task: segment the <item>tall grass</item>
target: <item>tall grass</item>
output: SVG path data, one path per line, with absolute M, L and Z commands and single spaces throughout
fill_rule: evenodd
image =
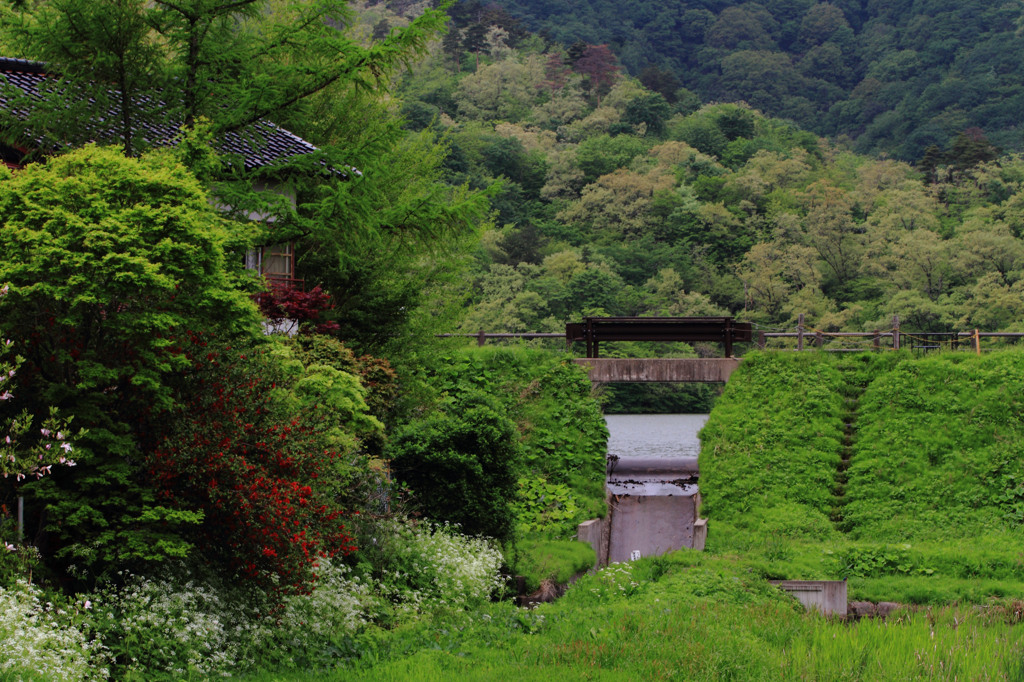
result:
M 498 603 L 457 623 L 420 624 L 415 628 L 391 634 L 391 648 L 362 669 L 337 670 L 329 680 L 470 680 L 516 679 L 537 680 L 913 680 L 917 679 L 1022 680 L 1021 653 L 1024 636 L 1013 608 L 947 607 L 898 612 L 887 619 L 848 623 L 802 612 L 788 597 L 749 574 L 741 562 L 708 558 L 693 559 L 687 551 L 666 558 L 636 562 L 628 570 L 616 565 L 575 585 L 562 601 L 524 613 Z M 624 583 L 636 588 L 603 590 L 594 586 Z M 398 641 L 417 643 L 403 648 Z

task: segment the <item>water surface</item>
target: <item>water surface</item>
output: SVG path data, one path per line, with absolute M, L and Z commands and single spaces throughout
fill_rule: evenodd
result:
M 700 443 L 697 434 L 707 420 L 708 414 L 677 414 L 643 415 L 616 414 L 604 416 L 609 430 L 608 454 L 620 457 L 634 457 L 638 456 L 655 457 L 695 457 L 699 455 Z

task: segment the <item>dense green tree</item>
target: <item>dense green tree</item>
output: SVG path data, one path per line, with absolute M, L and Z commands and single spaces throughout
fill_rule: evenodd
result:
M 666 129 L 666 121 L 672 115 L 672 110 L 666 98 L 659 93 L 633 98 L 626 106 L 623 116 L 625 122 L 635 125 L 643 124 L 646 130 L 646 134 L 658 137 L 662 136 Z
M 714 24 L 710 26 L 704 36 L 707 43 L 715 48 L 753 50 L 768 50 L 775 46 L 772 31 L 777 28 L 777 24 L 768 12 L 759 5 L 750 3 L 743 6 L 726 8 L 718 16 Z
M 678 78 L 671 71 L 662 69 L 654 65 L 646 67 L 639 75 L 638 78 L 645 88 L 651 91 L 662 95 L 669 104 L 673 104 L 678 100 L 677 93 L 682 85 Z
M 0 241 L 5 257 L 0 264 L 0 280 L 10 286 L 10 293 L 0 301 L 4 330 L 16 343 L 26 362 L 17 378 L 31 413 L 43 415 L 53 404 L 89 431 L 77 444 L 79 467 L 41 481 L 30 489 L 37 506 L 54 543 L 42 545 L 49 552 L 57 551 L 68 562 L 102 570 L 121 563 L 182 555 L 188 548 L 174 533 L 177 526 L 197 520 L 159 505 L 142 467 L 142 453 L 160 437 L 159 415 L 174 404 L 176 379 L 190 364 L 183 352 L 184 337 L 191 330 L 216 331 L 225 338 L 259 336 L 258 311 L 242 288 L 241 259 L 227 257 L 226 249 L 246 241 L 242 226 L 222 219 L 197 180 L 165 152 L 131 160 L 112 149 L 88 147 L 0 179 Z
M 645 151 L 649 144 L 638 138 L 627 135 L 621 135 L 613 137 L 609 135 L 601 135 L 583 141 L 577 146 L 576 157 L 577 166 L 583 171 L 586 181 L 590 182 L 617 169 L 626 167 L 629 162 Z
M 401 430 L 391 446 L 392 469 L 396 478 L 409 486 L 423 515 L 438 522 L 445 521 L 459 524 L 464 533 L 490 536 L 502 541 L 512 540 L 514 533 L 514 516 L 511 504 L 516 493 L 517 473 L 521 466 L 521 454 L 514 425 L 494 398 L 481 391 L 464 391 L 442 406 L 438 412 Z
M 931 143 L 947 148 L 961 130 L 973 126 L 984 127 L 993 143 L 1004 148 L 1020 148 L 1014 116 L 1024 92 L 1021 82 L 1024 47 L 1013 5 L 970 0 L 953 5 L 916 2 L 882 3 L 857 1 L 766 0 L 762 2 L 641 3 L 627 6 L 604 2 L 568 5 L 537 0 L 503 0 L 503 4 L 532 26 L 567 44 L 577 41 L 610 45 L 630 73 L 643 76 L 645 85 L 671 99 L 652 79 L 652 67 L 668 72 L 706 101 L 745 101 L 768 114 L 789 118 L 819 134 L 848 134 L 864 152 L 885 151 L 905 159 L 915 159 Z M 941 125 L 919 140 L 915 136 L 938 120 L 959 116 L 957 125 Z M 868 124 L 885 112 L 896 113 L 905 126 L 888 119 L 868 130 Z M 885 90 L 868 94 L 874 80 Z M 758 58 L 735 56 L 742 52 L 762 53 Z

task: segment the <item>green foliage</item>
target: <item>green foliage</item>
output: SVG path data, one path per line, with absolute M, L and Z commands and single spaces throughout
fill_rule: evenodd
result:
M 12 402 L 15 398 L 8 388 L 24 360 L 19 356 L 15 356 L 12 361 L 7 359 L 13 343 L 0 343 L 0 402 L 4 402 L 2 429 L 3 441 L 0 441 L 0 471 L 5 479 L 12 475 L 18 482 L 30 476 L 40 478 L 50 472 L 54 466 L 74 466 L 72 436 L 69 419 L 59 417 L 56 409 L 51 407 L 48 415 L 37 422 L 27 408 L 15 413 Z M 0 290 L 0 298 L 5 294 L 6 290 Z
M 19 4 L 4 11 L 0 41 L 19 45 L 16 56 L 44 60 L 55 77 L 40 100 L 10 99 L 2 114 L 22 117 L 1 126 L 7 142 L 39 154 L 93 140 L 121 146 L 127 155 L 136 155 L 155 142 L 147 131 L 156 123 L 172 130 L 184 125 L 182 157 L 207 183 L 215 183 L 220 206 L 243 218 L 256 214 L 275 218 L 249 227 L 249 245 L 298 241 L 299 276 L 330 294 L 341 335 L 358 351 L 381 353 L 394 338 L 429 325 L 434 316 L 419 314 L 421 305 L 438 314 L 443 297 L 434 288 L 454 271 L 453 261 L 488 210 L 487 192 L 453 188 L 438 177 L 447 148 L 431 131 L 407 134 L 387 95 L 393 77 L 441 33 L 447 18 L 440 9 L 428 8 L 367 45 L 356 32 L 350 7 L 343 1 L 246 0 L 226 3 L 192 0 L 167 4 L 124 1 L 111 8 L 77 0 L 56 5 Z M 228 153 L 215 164 L 196 136 L 217 147 L 227 135 L 240 135 L 260 146 L 260 128 L 270 119 L 318 145 L 316 154 L 301 154 L 254 172 Z M 289 196 L 263 191 L 268 185 L 284 189 Z M 397 358 L 402 346 L 386 348 Z
M 661 2 L 631 7 L 601 0 L 579 7 L 535 0 L 509 0 L 506 4 L 533 29 L 567 46 L 582 37 L 589 43 L 612 43 L 625 68 L 652 90 L 667 96 L 681 82 L 705 101 L 745 102 L 769 115 L 789 119 L 818 134 L 848 137 L 864 152 L 884 152 L 906 160 L 917 159 L 930 143 L 945 147 L 969 126 L 984 127 L 997 146 L 1020 148 L 1020 140 L 1014 137 L 1012 110 L 1021 95 L 1020 76 L 1022 44 L 1012 7 L 973 0 L 942 8 L 925 3 L 859 3 L 768 2 L 757 4 L 687 2 L 678 7 Z
M 549 580 L 558 585 L 563 585 L 579 574 L 593 567 L 596 559 L 595 551 L 588 544 L 575 541 L 524 540 L 516 544 L 517 559 L 513 568 L 517 574 L 525 577 L 526 591 L 531 592 L 537 590 L 543 581 Z
M 605 386 L 601 398 L 605 414 L 705 414 L 710 412 L 722 387 L 704 384 L 635 384 L 609 385 Z
M 78 466 L 24 486 L 36 524 L 45 505 L 52 548 L 68 561 L 101 571 L 123 561 L 144 561 L 180 555 L 184 548 L 173 533 L 177 521 L 162 514 L 142 470 L 141 454 L 159 435 L 158 415 L 173 404 L 175 378 L 188 364 L 179 342 L 185 330 L 200 328 L 253 338 L 258 335 L 258 313 L 241 286 L 241 259 L 228 258 L 226 248 L 246 243 L 238 225 L 223 220 L 198 182 L 166 153 L 130 159 L 111 149 L 89 147 L 27 168 L 0 181 L 3 222 L 0 238 L 6 257 L 0 265 L 0 278 L 11 290 L 0 302 L 5 330 L 25 358 L 17 379 L 24 406 L 39 420 L 54 406 L 88 431 L 76 444 Z
M 485 535 L 505 542 L 514 536 L 515 515 L 510 503 L 516 492 L 516 474 L 520 466 L 520 451 L 513 422 L 506 417 L 498 401 L 482 391 L 470 389 L 441 407 L 436 413 L 402 428 L 395 436 L 389 450 L 394 475 L 414 492 L 423 514 L 431 519 L 459 524 L 468 533 Z
M 659 137 L 666 131 L 666 122 L 673 111 L 663 95 L 655 93 L 635 98 L 627 104 L 623 116 L 625 122 L 635 125 L 643 124 L 647 135 Z
M 338 371 L 358 376 L 363 390 L 367 413 L 386 426 L 393 424 L 398 410 L 398 379 L 395 371 L 387 360 L 367 355 L 358 357 L 346 346 L 335 338 L 318 334 L 302 334 L 292 340 L 294 352 L 305 366 L 323 365 Z M 363 448 L 377 455 L 383 446 L 383 433 L 372 429 L 360 429 Z
M 543 478 L 529 478 L 521 477 L 518 482 L 519 489 L 513 506 L 518 520 L 517 527 L 521 535 L 540 530 L 552 525 L 561 525 L 562 522 L 576 520 L 578 513 L 578 508 L 571 490 L 568 485 L 551 483 Z
M 708 515 L 722 514 L 723 521 L 740 522 L 747 511 L 786 502 L 804 507 L 810 512 L 828 514 L 831 506 L 831 495 L 842 435 L 840 387 L 842 378 L 829 359 L 818 354 L 788 356 L 775 353 L 751 353 L 746 356 L 736 379 L 729 382 L 702 431 L 702 494 Z
M 464 423 L 466 409 L 479 399 L 509 420 L 515 430 L 507 434 L 515 442 L 497 445 L 510 454 L 511 486 L 502 493 L 506 498 L 497 509 L 512 515 L 508 522 L 522 531 L 557 537 L 572 537 L 579 522 L 604 514 L 604 481 L 607 429 L 585 373 L 557 354 L 523 348 L 484 348 L 456 352 L 435 360 L 430 384 L 445 397 L 438 412 L 421 422 L 414 422 L 397 437 L 393 452 L 408 452 L 408 439 L 437 438 Z M 424 499 L 423 492 L 402 475 L 400 467 L 411 468 L 416 460 L 405 454 L 400 463 L 393 463 L 398 478 L 409 483 L 429 517 L 428 509 L 439 509 L 440 500 Z M 458 491 L 444 503 L 454 507 L 479 495 L 492 495 L 489 491 Z M 462 522 L 467 530 L 475 529 L 482 519 Z M 416 446 L 427 462 L 438 456 L 426 453 L 427 448 Z M 491 454 L 480 454 L 499 467 L 501 463 Z M 465 474 L 457 472 L 450 475 L 461 479 Z M 426 475 L 422 467 L 417 476 Z
M 948 539 L 967 532 L 973 535 L 1019 528 L 1016 513 L 1018 483 L 1024 476 L 1015 443 L 1024 437 L 1019 396 L 1024 388 L 1024 356 L 1009 351 L 987 356 L 945 355 L 902 363 L 873 381 L 862 399 L 860 419 L 864 421 L 855 447 L 846 515 L 853 536 L 860 538 Z
M 680 275 L 674 294 L 681 299 L 699 293 L 724 312 L 776 328 L 792 329 L 799 314 L 822 331 L 886 329 L 896 314 L 908 331 L 1015 328 L 1024 270 L 1016 196 L 1022 189 L 1018 159 L 996 154 L 1019 143 L 991 133 L 992 117 L 971 118 L 1019 85 L 1004 80 L 1017 66 L 989 75 L 981 65 L 989 58 L 1004 63 L 990 44 L 982 61 L 970 60 L 977 78 L 947 74 L 940 65 L 959 62 L 968 51 L 945 49 L 927 58 L 919 6 L 888 10 L 802 3 L 649 11 L 637 32 L 660 31 L 655 44 L 685 42 L 675 66 L 696 77 L 678 79 L 710 100 L 747 103 L 694 106 L 692 92 L 670 117 L 663 107 L 674 58 L 618 35 L 599 41 L 621 46 L 620 59 L 657 93 L 621 78 L 599 103 L 581 96 L 586 83 L 568 68 L 596 38 L 584 37 L 566 54 L 551 48 L 546 65 L 534 53 L 494 52 L 487 73 L 533 72 L 533 88 L 504 91 L 502 105 L 515 116 L 468 117 L 454 105 L 436 103 L 449 115 L 443 122 L 460 151 L 450 164 L 457 178 L 482 187 L 504 163 L 509 178 L 522 174 L 518 144 L 530 160 L 528 180 L 512 180 L 495 202 L 502 239 L 486 239 L 470 267 L 474 282 L 468 319 L 473 331 L 538 331 L 596 310 L 618 315 L 684 314 L 663 298 L 649 300 L 641 288 L 666 267 Z M 839 143 L 833 148 L 800 126 L 856 139 L 855 149 L 934 147 L 918 166 L 855 156 Z M 422 100 L 428 91 L 456 91 L 470 77 L 455 74 L 443 88 L 438 81 L 445 70 L 435 63 L 403 80 L 401 91 Z M 592 271 L 553 277 L 544 264 L 572 247 Z M 1018 50 L 1021 38 L 1010 36 L 1003 10 L 993 10 L 985 29 L 1005 49 Z M 566 26 L 579 26 L 607 13 L 621 23 L 622 8 L 592 3 Z M 517 269 L 520 290 L 511 292 L 493 281 L 494 264 Z M 549 27 L 555 39 L 577 40 L 579 34 L 562 25 Z M 530 0 L 528 12 L 560 12 Z M 980 20 L 978 12 L 962 17 L 964 26 Z M 922 154 L 901 152 L 895 156 L 912 160 Z
M 1020 441 L 1017 397 L 1024 372 L 1019 351 L 1006 351 L 982 357 L 954 352 L 918 359 L 896 353 L 837 357 L 820 354 L 750 355 L 730 382 L 702 432 L 702 495 L 710 522 L 709 550 L 745 552 L 763 574 L 777 578 L 819 577 L 848 578 L 851 597 L 922 603 L 981 600 L 1013 593 L 1019 583 L 1019 489 L 1019 460 L 1012 444 Z M 831 420 L 837 433 L 830 438 L 815 438 L 815 429 Z M 803 394 L 815 396 L 815 406 L 799 405 Z M 849 466 L 839 464 L 843 451 L 849 458 Z M 827 386 L 831 400 L 817 392 Z M 788 411 L 798 404 L 799 418 Z M 815 467 L 805 458 L 814 453 Z
M 639 138 L 628 135 L 620 135 L 613 137 L 605 134 L 582 141 L 578 146 L 576 152 L 577 163 L 587 182 L 592 182 L 600 176 L 605 175 L 619 168 L 626 167 L 632 159 L 643 153 L 649 148 L 649 144 Z
M 50 101 L 30 112 L 28 124 L 34 132 L 22 138 L 37 142 L 49 133 L 74 144 L 94 137 L 91 123 L 106 118 L 111 98 L 122 116 L 106 134 L 124 144 L 128 153 L 134 153 L 133 141 L 144 146 L 143 126 L 153 121 L 191 126 L 204 115 L 212 121 L 215 136 L 238 130 L 265 118 L 294 116 L 297 102 L 309 107 L 311 99 L 337 85 L 368 91 L 426 47 L 427 40 L 441 30 L 446 16 L 439 10 L 427 9 L 419 18 L 366 46 L 338 27 L 351 15 L 346 3 L 333 1 L 310 3 L 255 0 L 226 4 L 189 0 L 183 3 L 151 4 L 131 1 L 118 4 L 115 12 L 88 2 L 70 2 L 57 5 L 24 5 L 6 14 L 3 34 L 16 40 L 25 57 L 41 59 L 65 76 Z M 54 118 L 70 91 L 77 109 L 73 117 Z M 159 111 L 148 103 L 160 101 Z

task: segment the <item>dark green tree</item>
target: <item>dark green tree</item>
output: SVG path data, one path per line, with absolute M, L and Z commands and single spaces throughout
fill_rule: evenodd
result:
M 502 541 L 513 539 L 515 518 L 511 504 L 517 492 L 517 472 L 521 465 L 521 455 L 515 426 L 495 399 L 480 391 L 465 391 L 435 414 L 400 431 L 392 444 L 392 469 L 396 478 L 409 486 L 422 513 L 433 520 L 458 523 L 466 533 L 490 536 Z
M 666 129 L 666 122 L 673 112 L 671 107 L 665 97 L 658 93 L 652 93 L 634 98 L 627 104 L 623 116 L 623 120 L 634 125 L 644 124 L 646 128 L 646 134 L 655 137 L 661 137 Z
M 672 72 L 652 65 L 647 67 L 639 74 L 638 78 L 645 88 L 654 92 L 661 94 L 670 105 L 676 103 L 676 94 L 682 84 L 676 75 Z
M 999 149 L 989 142 L 982 130 L 978 128 L 969 128 L 960 133 L 953 142 L 948 153 L 949 163 L 957 170 L 963 172 L 980 164 L 997 158 L 999 154 Z

